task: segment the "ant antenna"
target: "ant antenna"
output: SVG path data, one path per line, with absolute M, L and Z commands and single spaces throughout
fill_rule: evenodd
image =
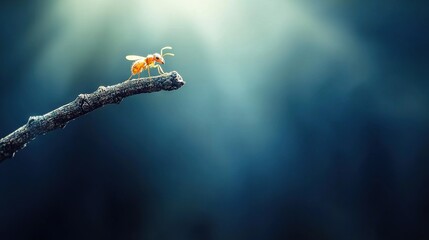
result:
M 165 46 L 167 47 L 162 48 L 160 52 L 161 52 L 161 55 L 162 57 L 167 56 L 174 56 L 174 54 L 172 53 L 167 53 L 163 54 L 163 50 L 166 49 L 172 50 L 171 49 L 173 48 L 169 46 Z

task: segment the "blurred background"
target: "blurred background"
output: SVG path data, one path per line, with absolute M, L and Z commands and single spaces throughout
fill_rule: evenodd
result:
M 129 77 L 131 63 L 123 58 L 129 54 L 147 55 L 170 44 L 176 57 L 166 57 L 165 71 L 177 70 L 188 84 L 178 91 L 138 95 L 126 99 L 119 105 L 107 106 L 68 124 L 66 128 L 37 138 L 14 157 L 0 164 L 0 236 L 1 240 L 18 239 L 208 239 L 236 240 L 242 239 L 429 239 L 429 122 L 427 5 L 423 2 L 332 0 L 325 1 L 303 0 L 244 1 L 210 0 L 157 1 L 44 0 L 40 1 L 2 1 L 0 11 L 0 136 L 5 136 L 26 122 L 29 116 L 43 114 L 72 100 L 80 93 L 92 92 L 100 85 L 116 84 Z

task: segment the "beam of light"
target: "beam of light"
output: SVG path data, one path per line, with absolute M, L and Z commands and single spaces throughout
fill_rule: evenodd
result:
M 285 68 L 293 64 L 296 56 L 293 52 L 303 40 L 316 49 L 340 59 L 348 55 L 356 56 L 359 46 L 350 34 L 342 28 L 327 20 L 325 16 L 317 15 L 309 8 L 297 1 L 272 1 L 263 4 L 244 1 L 211 0 L 203 1 L 192 0 L 176 1 L 163 0 L 155 1 L 125 1 L 116 3 L 101 1 L 82 1 L 67 0 L 53 3 L 46 10 L 45 18 L 35 25 L 35 33 L 39 29 L 51 28 L 52 39 L 48 47 L 43 51 L 34 67 L 34 72 L 48 84 L 53 84 L 58 92 L 65 91 L 76 78 L 75 72 L 87 65 L 95 49 L 99 48 L 100 41 L 107 42 L 109 46 L 98 53 L 109 59 L 107 68 L 111 68 L 119 62 L 125 54 L 143 54 L 163 46 L 164 42 L 178 46 L 192 46 L 197 45 L 204 49 L 205 62 L 195 62 L 190 53 L 201 49 L 186 49 L 175 57 L 175 61 L 185 61 L 195 75 L 210 73 L 213 80 L 210 84 L 218 94 L 219 99 L 205 98 L 204 102 L 196 102 L 190 98 L 188 104 L 190 108 L 198 104 L 220 108 L 223 114 L 212 116 L 207 107 L 202 107 L 200 111 L 206 111 L 206 117 L 199 118 L 198 122 L 202 127 L 207 122 L 214 122 L 216 135 L 208 147 L 215 145 L 220 158 L 230 162 L 235 158 L 234 149 L 229 148 L 221 136 L 226 134 L 233 129 L 239 129 L 238 136 L 251 151 L 262 153 L 266 151 L 276 133 L 277 122 L 270 107 L 269 90 L 275 85 L 282 86 L 283 83 L 277 81 L 280 71 L 278 61 L 284 62 Z M 304 70 L 308 76 L 308 89 L 317 86 L 318 82 L 317 74 L 322 74 L 325 67 L 322 57 Z M 207 90 L 195 89 L 193 96 L 205 95 Z M 273 117 L 273 124 L 266 124 L 269 117 Z M 188 39 L 188 35 L 198 36 L 200 39 Z M 137 48 L 136 52 L 121 52 L 125 48 L 129 51 Z M 129 69 L 124 69 L 124 77 Z M 281 81 L 294 81 L 289 78 Z M 192 116 L 183 116 L 189 120 Z M 61 76 L 60 80 L 54 76 Z M 198 135 L 196 139 L 204 137 Z

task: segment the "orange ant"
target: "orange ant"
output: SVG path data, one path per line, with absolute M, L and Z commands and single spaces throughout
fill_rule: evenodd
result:
M 163 57 L 166 56 L 174 56 L 174 54 L 172 53 L 164 53 L 163 55 L 163 50 L 168 49 L 172 50 L 172 47 L 167 46 L 163 48 L 162 48 L 160 52 L 162 53 L 158 53 L 150 54 L 145 57 L 136 55 L 128 55 L 125 57 L 127 60 L 134 61 L 134 62 L 131 67 L 131 75 L 128 80 L 130 80 L 132 76 L 138 74 L 138 78 L 140 78 L 140 73 L 147 69 L 149 77 L 150 77 L 150 68 L 157 68 L 159 74 L 163 74 L 164 72 L 160 64 L 164 64 L 165 62 Z

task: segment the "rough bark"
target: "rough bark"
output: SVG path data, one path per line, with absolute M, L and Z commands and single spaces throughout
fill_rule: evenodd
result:
M 41 135 L 53 130 L 65 127 L 68 122 L 97 109 L 107 104 L 119 104 L 121 100 L 127 97 L 138 94 L 155 92 L 164 90 L 169 91 L 178 89 L 185 84 L 182 78 L 177 72 L 173 71 L 159 76 L 129 80 L 112 86 L 100 86 L 95 92 L 88 94 L 79 94 L 75 100 L 69 103 L 40 116 L 31 116 L 25 124 L 10 134 L 0 140 L 0 162 L 6 159 L 13 157 L 17 151 L 23 148 L 32 140 L 39 135 Z

